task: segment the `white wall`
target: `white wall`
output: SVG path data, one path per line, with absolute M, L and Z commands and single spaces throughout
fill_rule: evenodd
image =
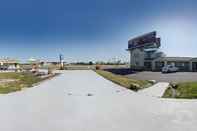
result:
M 139 50 L 141 49 L 135 49 L 131 51 L 130 52 L 130 65 L 132 66 L 143 67 L 144 65 L 144 58 L 145 54 L 144 51 Z

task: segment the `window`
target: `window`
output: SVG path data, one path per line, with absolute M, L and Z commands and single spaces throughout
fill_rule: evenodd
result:
M 180 67 L 184 67 L 185 65 L 185 63 L 183 62 L 176 62 L 176 66 Z

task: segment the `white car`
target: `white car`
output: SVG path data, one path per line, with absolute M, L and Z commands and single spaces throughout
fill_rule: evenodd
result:
M 177 72 L 179 69 L 176 67 L 172 65 L 166 65 L 168 66 L 164 66 L 162 69 L 162 73 L 166 73 Z

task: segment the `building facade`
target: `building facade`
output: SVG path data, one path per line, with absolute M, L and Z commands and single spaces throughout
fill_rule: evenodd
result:
M 138 37 L 132 39 L 128 41 L 128 49 L 127 49 L 130 53 L 130 67 L 133 69 L 137 69 L 153 71 L 161 71 L 163 67 L 167 65 L 171 65 L 175 66 L 179 68 L 179 71 L 193 71 L 197 72 L 197 58 L 187 57 L 166 57 L 164 53 L 159 51 L 161 38 L 160 40 L 160 38 L 156 36 L 156 31 L 155 31 L 148 33 Z

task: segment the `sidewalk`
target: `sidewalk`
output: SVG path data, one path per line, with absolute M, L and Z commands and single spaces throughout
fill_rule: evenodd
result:
M 166 89 L 168 88 L 169 84 L 170 83 L 164 82 L 160 82 L 158 83 L 157 83 L 151 87 L 138 91 L 139 94 L 151 96 L 156 97 L 162 97 Z

